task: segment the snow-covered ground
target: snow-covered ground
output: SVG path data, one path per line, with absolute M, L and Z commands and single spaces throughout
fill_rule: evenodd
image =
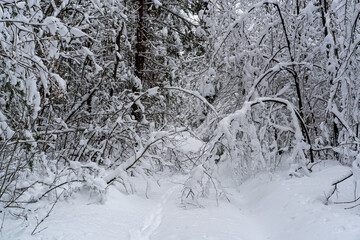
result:
M 161 179 L 158 185 L 154 183 L 148 190 L 147 196 L 141 191 L 133 195 L 125 195 L 113 187 L 109 188 L 104 203 L 99 203 L 85 193 L 79 193 L 68 199 L 57 204 L 48 218 L 40 225 L 39 230 L 46 228 L 34 236 L 29 236 L 36 222 L 24 222 L 7 217 L 4 223 L 0 239 L 11 240 L 41 239 L 46 240 L 179 240 L 265 240 L 269 239 L 276 240 L 360 240 L 360 207 L 345 210 L 344 207 L 349 207 L 356 204 L 335 204 L 335 202 L 354 200 L 354 183 L 352 177 L 340 184 L 338 192 L 334 194 L 330 200 L 329 204 L 325 204 L 326 198 L 332 190 L 331 184 L 337 180 L 349 174 L 351 169 L 329 161 L 317 165 L 309 176 L 299 177 L 289 177 L 288 172 L 279 172 L 271 174 L 258 174 L 238 187 L 228 186 L 227 190 L 230 201 L 221 200 L 218 207 L 215 200 L 203 200 L 204 208 L 187 208 L 180 204 L 181 186 L 178 182 L 184 177 L 176 176 Z

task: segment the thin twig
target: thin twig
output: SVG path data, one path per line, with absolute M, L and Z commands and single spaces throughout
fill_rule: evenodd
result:
M 347 209 L 346 210 L 354 208 L 360 206 L 360 202 L 359 204 L 357 204 L 353 206 L 345 208 L 343 209 Z
M 0 229 L 0 234 L 2 231 L 5 219 L 5 214 L 6 214 L 4 211 L 2 221 Z
M 46 227 L 41 230 L 36 232 L 37 229 L 45 220 L 46 219 L 50 216 L 50 214 L 58 201 L 61 196 L 65 191 L 64 189 L 59 196 L 58 195 L 55 201 L 50 209 L 47 213 L 44 218 L 42 218 L 40 222 L 39 221 L 33 230 L 31 234 L 32 235 L 34 235 L 46 229 L 48 227 Z
M 357 202 L 360 198 L 360 197 L 356 198 L 355 200 L 346 202 L 334 202 L 334 204 L 346 204 L 353 203 Z

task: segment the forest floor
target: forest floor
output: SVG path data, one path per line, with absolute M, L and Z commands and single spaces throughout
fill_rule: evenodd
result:
M 354 199 L 354 181 L 350 178 L 340 184 L 338 190 L 326 205 L 326 198 L 331 192 L 333 183 L 350 173 L 351 169 L 331 161 L 317 164 L 310 176 L 292 177 L 286 172 L 259 174 L 248 180 L 239 186 L 229 185 L 226 189 L 230 201 L 220 200 L 218 206 L 215 200 L 202 200 L 202 208 L 188 207 L 180 204 L 182 185 L 177 182 L 183 181 L 183 176 L 175 176 L 164 178 L 148 187 L 147 194 L 138 194 L 126 195 L 113 187 L 109 188 L 105 198 L 101 204 L 87 193 L 78 193 L 63 201 L 59 201 L 49 216 L 39 227 L 40 232 L 31 237 L 31 232 L 36 225 L 34 221 L 21 221 L 10 218 L 5 218 L 0 238 L 4 240 L 24 240 L 28 239 L 59 240 L 199 240 L 203 239 L 214 240 L 323 240 L 360 240 L 360 207 L 343 209 L 357 204 L 335 204 L 341 201 L 350 201 Z

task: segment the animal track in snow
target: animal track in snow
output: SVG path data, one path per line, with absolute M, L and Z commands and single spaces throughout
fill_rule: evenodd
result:
M 145 220 L 140 228 L 135 229 L 131 231 L 130 232 L 130 240 L 149 240 L 152 235 L 160 225 L 162 221 L 162 215 L 164 206 L 167 202 L 171 195 L 172 195 L 176 188 L 176 186 L 171 188 L 161 197 L 160 201 L 156 206 L 155 210 L 145 217 Z

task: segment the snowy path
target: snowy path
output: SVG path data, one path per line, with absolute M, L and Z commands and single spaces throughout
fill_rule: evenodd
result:
M 287 177 L 286 173 L 258 175 L 256 178 L 249 180 L 237 188 L 233 187 L 228 188 L 230 203 L 226 201 L 220 201 L 220 207 L 212 200 L 203 200 L 204 208 L 185 209 L 179 203 L 181 185 L 171 183 L 169 180 L 162 180 L 160 188 L 154 185 L 148 193 L 149 199 L 144 196 L 130 195 L 125 195 L 110 187 L 105 204 L 94 203 L 89 196 L 79 196 L 59 203 L 42 227 L 48 227 L 40 233 L 34 236 L 29 235 L 34 223 L 6 220 L 0 239 L 8 240 L 147 240 L 295 240 L 360 240 L 360 208 L 355 208 L 351 210 L 344 210 L 344 206 L 335 204 L 324 205 L 324 196 L 331 190 L 331 183 L 350 172 L 350 168 L 334 165 L 312 173 L 310 177 L 294 178 Z M 353 199 L 354 184 L 351 180 L 341 186 L 338 193 L 333 197 L 332 201 L 347 201 Z
M 245 215 L 237 208 L 232 204 L 224 202 L 221 207 L 214 206 L 214 202 L 210 203 L 210 207 L 186 210 L 177 204 L 179 200 L 176 193 L 182 189 L 178 186 L 170 188 L 160 199 L 155 208 L 146 216 L 141 228 L 137 228 L 131 231 L 130 240 L 154 240 L 158 239 L 165 240 L 199 240 L 203 239 L 216 240 L 263 240 L 267 238 L 260 233 L 257 225 L 252 221 L 250 216 Z
M 266 240 L 265 236 L 258 227 L 255 221 L 253 221 L 252 217 L 246 215 L 240 210 L 231 204 L 223 202 L 221 207 L 213 206 L 208 206 L 205 208 L 192 209 L 186 210 L 178 206 L 174 205 L 167 206 L 162 223 L 153 235 L 152 240 L 160 239 L 177 240 L 200 240 L 204 239 L 213 240 Z

